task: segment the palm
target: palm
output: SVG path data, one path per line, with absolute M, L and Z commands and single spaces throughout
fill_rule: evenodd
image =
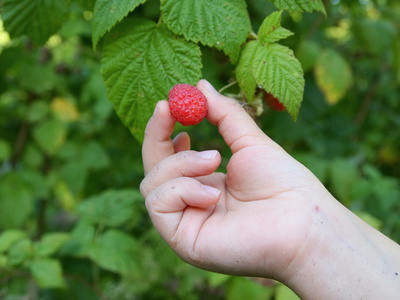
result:
M 233 154 L 228 165 L 226 174 L 214 173 L 220 162 L 220 156 L 208 159 L 200 158 L 197 152 L 190 151 L 190 140 L 187 134 L 180 135 L 172 141 L 170 139 L 175 123 L 169 112 L 168 104 L 164 101 L 159 102 L 155 114 L 149 122 L 143 146 L 143 159 L 146 177 L 142 183 L 141 189 L 154 224 L 164 238 L 183 259 L 199 267 L 221 272 L 244 275 L 267 276 L 269 271 L 287 266 L 294 257 L 306 237 L 312 221 L 312 209 L 318 199 L 313 199 L 313 195 L 308 187 L 318 182 L 311 173 L 293 159 L 280 147 L 265 135 L 242 108 L 233 101 L 216 93 L 205 90 L 204 82 L 199 84 L 206 96 L 210 107 L 207 117 L 210 122 L 216 125 Z M 206 192 L 205 186 L 220 190 L 219 195 Z
M 271 268 L 259 263 L 266 259 L 271 263 L 285 264 L 292 260 L 307 234 L 311 222 L 310 218 L 305 218 L 307 202 L 306 195 L 307 188 L 306 184 L 298 181 L 299 176 L 312 182 L 313 175 L 299 164 L 294 164 L 291 158 L 283 152 L 277 151 L 265 145 L 259 145 L 241 150 L 233 155 L 227 168 L 227 174 L 216 173 L 200 178 L 201 183 L 215 186 L 222 190 L 222 196 L 216 205 L 205 210 L 200 210 L 196 208 L 187 208 L 181 222 L 182 227 L 176 229 L 184 235 L 180 238 L 193 242 L 189 246 L 193 251 L 193 255 L 202 261 L 202 267 L 208 259 L 208 268 L 212 269 L 216 266 L 217 270 L 223 269 L 230 273 L 250 275 L 267 276 L 266 271 Z M 241 268 L 235 269 L 235 257 L 241 257 L 240 253 L 253 253 L 244 261 L 240 261 Z M 270 156 L 269 161 L 278 162 L 279 166 L 275 167 L 271 164 L 253 163 L 265 158 L 267 152 Z M 194 230 L 188 230 L 187 226 L 192 226 Z M 296 182 L 290 179 L 296 177 Z M 283 251 L 285 255 L 278 255 Z

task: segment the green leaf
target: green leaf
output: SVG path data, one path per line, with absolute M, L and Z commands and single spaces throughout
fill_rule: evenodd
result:
M 314 67 L 315 76 L 317 84 L 323 93 L 326 99 L 329 104 L 335 104 L 343 98 L 353 82 L 353 76 L 351 68 L 349 64 L 339 53 L 332 49 L 328 48 L 323 50 L 318 57 Z
M 355 19 L 352 25 L 352 33 L 354 34 L 354 38 L 360 45 L 366 51 L 373 54 L 378 55 L 385 51 L 392 46 L 396 39 L 399 35 L 398 31 L 395 26 L 391 21 L 385 20 L 376 20 L 368 18 L 369 19 Z
M 51 255 L 55 253 L 70 239 L 70 235 L 66 233 L 46 233 L 34 246 L 34 251 L 36 256 L 41 257 L 46 257 Z
M 14 243 L 23 238 L 26 237 L 26 233 L 20 230 L 14 229 L 16 230 L 12 229 L 11 230 L 7 230 L 1 233 L 0 236 L 0 253 L 7 251 Z
M 10 145 L 6 140 L 0 139 L 0 162 L 2 162 L 10 158 L 12 150 Z
M 266 46 L 259 46 L 252 62 L 253 74 L 256 81 L 264 90 L 270 93 L 275 97 L 279 99 L 280 102 L 284 104 L 287 110 L 294 120 L 296 119 L 298 114 L 303 97 L 304 85 L 303 71 L 299 62 L 295 57 L 291 49 L 278 44 L 269 44 Z
M 83 8 L 86 10 L 92 11 L 96 2 L 96 0 L 73 0 Z
M 283 284 L 279 284 L 276 289 L 276 293 L 275 298 L 277 300 L 300 300 L 300 298 L 289 288 Z
M 35 140 L 42 150 L 48 154 L 48 155 L 52 155 L 56 153 L 61 147 L 64 143 L 66 138 L 67 131 L 66 126 L 62 122 L 55 119 L 53 119 L 45 122 L 34 128 L 33 135 Z
M 90 245 L 91 245 L 96 233 L 94 226 L 84 221 L 80 221 L 72 230 L 70 239 L 64 244 L 61 250 L 62 254 L 72 255 L 78 257 L 87 257 L 88 249 Z
M 38 169 L 43 163 L 44 158 L 42 153 L 34 143 L 30 143 L 28 144 L 27 144 L 24 150 L 23 157 L 22 159 L 25 166 Z
M 314 65 L 321 50 L 321 48 L 317 42 L 310 40 L 302 40 L 296 52 L 296 56 L 299 60 L 302 66 L 304 72 L 306 72 L 312 69 Z
M 118 230 L 107 230 L 101 238 L 90 247 L 89 253 L 90 258 L 101 267 L 107 270 L 125 275 L 131 274 L 137 271 L 137 252 L 138 246 L 135 240 L 130 236 Z
M 104 225 L 112 227 L 117 227 L 122 225 L 129 221 L 133 215 L 134 208 L 134 204 L 143 199 L 139 191 L 126 189 L 127 190 L 110 190 L 102 193 L 102 194 L 88 198 L 79 205 L 77 209 L 78 214 L 85 220 L 91 223 Z
M 314 10 L 321 12 L 326 15 L 326 11 L 322 0 L 311 0 L 307 1 L 301 0 L 271 0 L 269 1 L 273 2 L 278 9 L 285 9 L 291 12 L 299 11 L 304 12 L 302 11 L 310 12 Z
M 63 273 L 60 261 L 55 259 L 45 259 L 42 258 L 38 259 L 34 259 L 29 266 L 29 268 L 32 273 L 33 277 L 37 283 L 39 287 L 43 289 L 52 288 L 61 288 L 65 287 L 65 281 L 64 283 Z
M 265 287 L 247 278 L 239 277 L 233 277 L 231 281 L 228 285 L 227 294 L 226 300 L 240 300 L 244 299 L 261 300 L 265 300 L 272 299 L 272 295 L 273 289 Z
M 3 175 L 0 181 L 0 225 L 3 229 L 14 228 L 18 228 L 24 224 L 33 210 L 33 195 L 32 191 L 29 187 L 20 177 L 18 173 L 8 173 L 7 175 Z
M 98 142 L 92 141 L 86 144 L 85 144 L 81 150 L 81 158 L 82 162 L 87 168 L 96 170 L 107 167 L 110 163 L 109 157 L 105 151 Z
M 137 140 L 142 142 L 146 124 L 151 115 L 158 100 L 167 98 L 169 90 L 177 83 L 196 84 L 201 76 L 201 52 L 198 46 L 174 35 L 163 25 L 157 26 L 153 21 L 133 19 L 127 19 L 115 27 L 107 36 L 103 45 L 102 66 L 102 74 L 106 84 L 108 98 L 113 104 L 115 111 L 122 121 L 130 130 Z
M 0 253 L 0 269 L 2 269 L 6 267 L 8 263 L 8 257 L 5 255 L 1 255 Z
M 241 89 L 244 93 L 246 98 L 249 103 L 252 103 L 253 97 L 254 96 L 257 83 L 254 77 L 253 72 L 253 66 L 252 62 L 256 53 L 257 53 L 259 45 L 259 41 L 250 41 L 252 42 L 246 43 L 242 51 L 240 58 L 236 67 L 236 76 L 239 85 Z
M 248 34 L 251 30 L 250 23 L 247 13 L 245 0 L 205 0 L 201 1 L 195 0 L 178 1 L 172 0 L 161 0 L 161 7 L 164 20 L 170 29 L 177 34 L 183 34 L 186 39 L 196 43 L 199 42 L 206 46 L 215 47 L 220 50 L 223 50 L 225 54 L 230 56 L 232 61 L 236 63 L 240 50 L 240 45 L 245 42 Z
M 69 189 L 74 195 L 78 195 L 81 192 L 85 185 L 86 179 L 88 175 L 88 171 L 86 165 L 80 161 L 75 160 L 71 159 L 61 167 L 60 173 L 61 177 L 65 180 Z
M 42 100 L 38 100 L 38 101 L 33 102 L 33 104 L 29 106 L 28 113 L 27 111 L 26 117 L 29 122 L 34 123 L 44 119 L 44 117 L 48 114 L 49 110 L 49 106 L 47 102 Z
M 304 84 L 303 72 L 300 63 L 289 48 L 275 43 L 263 45 L 257 40 L 246 44 L 243 50 L 236 69 L 236 74 L 240 88 L 244 92 L 247 99 L 250 103 L 255 93 L 256 86 L 261 88 L 270 93 L 286 106 L 285 107 L 295 121 L 303 98 Z
M 285 28 L 281 27 L 281 19 L 282 11 L 277 11 L 279 12 L 274 12 L 265 18 L 262 24 L 259 29 L 258 33 L 258 37 L 261 44 L 273 43 L 286 38 L 294 34 Z
M 374 228 L 378 230 L 382 230 L 383 224 L 383 222 L 379 219 L 375 217 L 369 213 L 365 211 L 354 211 L 355 214 L 359 217 L 365 222 Z
M 45 43 L 50 36 L 56 33 L 63 23 L 68 18 L 69 6 L 69 1 L 49 0 L 2 0 L 1 11 L 1 16 L 3 20 L 5 29 L 9 32 L 11 38 L 16 38 L 22 35 L 28 35 L 35 44 L 41 45 Z
M 138 6 L 147 0 L 97 0 L 94 7 L 93 22 L 93 44 L 95 49 L 98 42 L 101 37 L 109 31 L 120 21 L 125 17 Z
M 357 166 L 350 160 L 347 160 L 343 158 L 338 158 L 331 161 L 330 170 L 330 178 L 332 187 L 332 191 L 339 201 L 347 205 L 352 200 L 353 190 L 356 186 L 355 182 L 359 181 L 359 174 L 357 170 Z
M 31 258 L 33 253 L 33 249 L 31 240 L 27 238 L 23 238 L 12 245 L 12 246 L 9 250 L 8 255 L 9 253 L 9 258 L 8 263 L 11 265 L 19 265 L 28 262 Z

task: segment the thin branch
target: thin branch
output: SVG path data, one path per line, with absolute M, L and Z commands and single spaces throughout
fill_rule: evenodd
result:
M 11 164 L 13 168 L 15 167 L 20 159 L 26 143 L 28 136 L 30 128 L 30 124 L 28 122 L 24 121 L 21 125 L 14 148 L 14 152 L 12 157 Z
M 220 94 L 224 91 L 237 83 L 237 80 L 234 81 L 228 84 L 223 87 L 218 91 Z

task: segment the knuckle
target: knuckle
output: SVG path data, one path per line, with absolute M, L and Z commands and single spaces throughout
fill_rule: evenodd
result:
M 141 193 L 144 198 L 148 198 L 147 197 L 149 193 L 148 185 L 147 182 L 147 178 L 145 177 L 140 184 L 139 189 Z

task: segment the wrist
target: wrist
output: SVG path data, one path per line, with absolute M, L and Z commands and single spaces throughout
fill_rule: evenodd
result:
M 400 292 L 400 246 L 395 243 L 365 223 L 343 206 L 329 194 L 315 210 L 314 220 L 307 238 L 304 244 L 299 250 L 295 258 L 288 267 L 284 283 L 293 289 L 302 299 L 375 299 L 379 297 L 387 299 L 391 299 Z

